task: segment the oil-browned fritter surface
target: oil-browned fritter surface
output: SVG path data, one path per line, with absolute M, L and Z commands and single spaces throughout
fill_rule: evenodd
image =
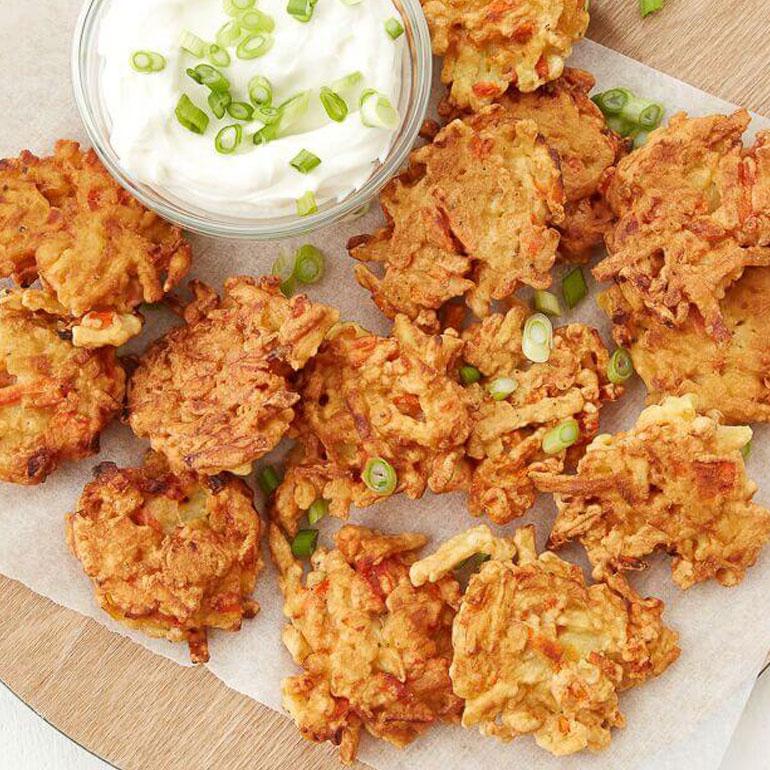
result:
M 574 476 L 535 475 L 536 482 L 542 490 L 554 492 L 559 513 L 551 534 L 551 543 L 556 547 L 577 538 L 585 548 L 597 578 L 622 570 L 645 568 L 644 558 L 659 548 L 673 555 L 672 569 L 674 582 L 683 589 L 711 578 L 728 587 L 740 582 L 770 537 L 770 512 L 751 501 L 757 486 L 748 479 L 741 451 L 753 435 L 748 427 L 727 427 L 719 424 L 719 413 L 697 414 L 695 396 L 667 397 L 661 405 L 645 408 L 632 430 L 612 436 L 600 436 L 590 445 Z
M 100 431 L 122 410 L 125 390 L 125 373 L 118 363 L 112 348 L 91 351 L 74 348 L 64 323 L 44 311 L 47 298 L 38 292 L 14 290 L 0 295 L 0 479 L 18 484 L 38 484 L 63 461 L 85 457 L 97 451 Z
M 678 657 L 677 634 L 662 624 L 663 602 L 639 597 L 620 575 L 607 582 L 587 586 L 580 568 L 548 552 L 537 555 L 533 527 L 519 529 L 512 540 L 495 539 L 486 527 L 480 527 L 446 541 L 436 553 L 412 565 L 411 578 L 415 585 L 442 578 L 472 551 L 495 554 L 470 580 L 453 625 L 451 677 L 455 694 L 465 701 L 462 724 L 504 741 L 532 733 L 538 745 L 558 756 L 586 749 L 597 751 L 610 745 L 612 727 L 624 727 L 625 719 L 619 709 L 617 693 L 660 674 Z
M 489 313 L 491 301 L 509 298 L 521 284 L 543 289 L 551 284 L 550 271 L 555 259 L 560 234 L 549 225 L 563 222 L 564 193 L 558 160 L 531 121 L 518 121 L 501 106 L 495 105 L 467 118 L 453 121 L 438 133 L 433 142 L 412 153 L 409 171 L 389 182 L 380 197 L 389 224 L 374 234 L 353 239 L 349 245 L 351 255 L 360 261 L 382 263 L 384 272 L 380 278 L 365 265 L 355 267 L 360 284 L 372 292 L 374 301 L 389 318 L 403 312 L 423 328 L 437 330 L 437 311 L 447 300 L 465 295 L 468 304 L 480 318 Z
M 479 369 L 483 376 L 480 382 L 467 388 L 474 402 L 473 426 L 466 450 L 473 463 L 469 508 L 472 514 L 489 516 L 496 523 L 503 524 L 523 515 L 535 502 L 537 491 L 529 476 L 531 469 L 561 472 L 567 463 L 574 463 L 598 431 L 600 410 L 604 402 L 615 400 L 623 393 L 623 387 L 610 383 L 607 373 L 609 355 L 597 331 L 580 323 L 556 328 L 554 335 L 554 347 L 547 363 L 532 363 L 522 353 L 522 331 L 529 313 L 525 306 L 517 304 L 504 316 L 496 313 L 463 332 L 465 360 Z M 581 439 L 572 448 L 555 455 L 547 455 L 542 448 L 543 438 L 548 431 L 571 417 L 578 421 Z M 513 378 L 518 386 L 506 399 L 496 401 L 488 392 L 489 385 L 500 377 Z
M 587 72 L 567 68 L 562 77 L 532 93 L 522 94 L 511 88 L 498 102 L 517 119 L 532 120 L 550 146 L 559 154 L 566 197 L 564 222 L 558 226 L 561 236 L 558 252 L 562 258 L 575 262 L 586 262 L 595 248 L 600 245 L 614 221 L 614 216 L 599 189 L 605 171 L 618 162 L 625 153 L 626 142 L 607 127 L 605 117 L 588 96 L 595 84 L 595 78 Z
M 257 576 L 263 566 L 259 551 L 261 524 L 253 505 L 253 494 L 245 483 L 227 474 L 209 478 L 190 473 L 173 474 L 162 456 L 149 452 L 142 468 L 121 469 L 109 462 L 95 468 L 95 479 L 85 487 L 76 511 L 66 517 L 67 541 L 93 583 L 98 604 L 115 619 L 150 636 L 188 643 L 193 663 L 208 661 L 207 629 L 240 630 L 243 618 L 252 618 L 260 608 L 252 598 Z
M 146 209 L 112 179 L 93 151 L 83 152 L 75 141 L 59 141 L 52 157 L 39 158 L 26 151 L 19 158 L 0 161 L 0 276 L 11 276 L 22 285 L 28 285 L 39 277 L 44 285 L 72 316 L 79 317 L 91 311 L 130 313 L 142 302 L 155 303 L 183 278 L 190 266 L 190 247 L 179 230 Z
M 345 518 L 351 505 L 365 507 L 387 498 L 370 490 L 361 479 L 369 459 L 380 458 L 390 463 L 398 476 L 396 490 L 414 499 L 422 496 L 427 487 L 434 492 L 447 492 L 468 486 L 468 469 L 464 457 L 464 445 L 470 430 L 470 401 L 455 374 L 463 344 L 454 331 L 432 337 L 421 332 L 403 316 L 397 316 L 391 337 L 379 337 L 348 323 L 322 346 L 318 354 L 301 375 L 298 389 L 302 399 L 291 432 L 298 442 L 287 460 L 285 479 L 273 499 L 273 515 L 286 531 L 294 534 L 305 512 L 318 497 L 328 501 L 331 515 Z
M 744 424 L 770 421 L 770 268 L 748 268 L 740 279 L 729 288 L 720 304 L 720 311 L 729 336 L 722 342 L 707 333 L 702 318 L 693 309 L 682 327 L 671 328 L 639 304 L 635 307 L 628 303 L 619 287 L 613 287 L 599 297 L 599 303 L 614 323 L 614 335 L 619 344 L 629 349 L 636 369 L 648 388 L 651 402 L 658 402 L 666 395 L 695 394 L 702 410 L 720 410 L 728 424 Z
M 450 98 L 458 107 L 478 110 L 500 96 L 511 84 L 522 92 L 530 92 L 560 76 L 575 41 L 583 37 L 588 26 L 589 18 L 586 0 L 421 0 L 430 30 L 434 54 L 444 57 L 442 81 L 450 87 Z
M 146 351 L 129 385 L 129 422 L 137 436 L 149 438 L 153 449 L 166 455 L 172 468 L 213 475 L 225 470 L 246 474 L 254 461 L 274 448 L 289 428 L 299 396 L 289 383 L 289 377 L 307 363 L 338 318 L 337 311 L 323 305 L 311 303 L 303 294 L 287 300 L 279 289 L 280 278 L 235 277 L 225 283 L 223 298 L 201 283 L 192 284 L 195 299 L 184 310 L 185 325 L 175 328 Z
M 312 557 L 312 569 L 303 582 L 303 564 L 294 559 L 289 545 L 277 526 L 270 525 L 270 545 L 285 600 L 284 612 L 289 621 L 283 632 L 284 643 L 304 673 L 283 681 L 283 703 L 306 739 L 317 742 L 329 741 L 340 747 L 340 757 L 346 765 L 354 760 L 362 730 L 402 748 L 440 721 L 458 721 L 463 702 L 453 694 L 448 672 L 452 653 L 450 639 L 452 622 L 460 597 L 459 585 L 451 576 L 417 589 L 409 581 L 409 566 L 428 539 L 418 534 L 385 535 L 362 527 L 345 526 L 335 535 L 336 549 L 319 548 Z
M 730 116 L 718 115 L 691 119 L 683 114 L 673 117 L 668 127 L 654 131 L 646 145 L 622 159 L 609 177 L 606 186 L 606 198 L 619 219 L 607 240 L 610 256 L 594 269 L 598 280 L 615 280 L 630 304 L 642 303 L 664 323 L 678 327 L 686 323 L 692 309 L 702 316 L 707 333 L 721 342 L 730 337 L 719 304 L 726 290 L 750 265 L 770 265 L 770 149 L 767 144 L 769 134 L 762 134 L 754 147 L 745 149 L 741 138 L 751 119 L 747 112 L 741 110 Z

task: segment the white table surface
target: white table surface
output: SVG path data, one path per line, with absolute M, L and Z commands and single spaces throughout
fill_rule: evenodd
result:
M 748 682 L 714 715 L 703 723 L 694 735 L 685 737 L 679 745 L 664 748 L 659 757 L 640 766 L 640 770 L 770 770 L 770 670 L 752 687 L 753 682 Z M 0 768 L 11 770 L 109 770 L 110 766 L 78 746 L 39 717 L 0 683 Z M 707 766 L 699 759 L 697 766 L 688 760 L 689 748 L 696 743 L 701 746 L 711 744 L 713 761 Z M 145 770 L 160 770 L 161 765 Z

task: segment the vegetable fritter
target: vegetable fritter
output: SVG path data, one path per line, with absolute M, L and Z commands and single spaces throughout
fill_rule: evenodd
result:
M 673 329 L 661 321 L 640 303 L 634 306 L 627 302 L 620 287 L 613 287 L 599 297 L 599 303 L 614 323 L 614 336 L 619 344 L 629 349 L 635 368 L 649 389 L 651 402 L 659 402 L 666 395 L 695 394 L 703 411 L 720 410 L 728 424 L 746 424 L 770 421 L 770 300 L 770 268 L 749 268 L 727 291 L 720 305 L 720 312 L 729 336 L 722 342 L 708 334 L 699 313 L 693 309 L 682 326 Z
M 75 512 L 67 516 L 66 529 L 69 546 L 93 582 L 98 604 L 115 619 L 150 636 L 188 644 L 193 663 L 202 663 L 209 660 L 207 629 L 240 630 L 243 618 L 253 618 L 260 608 L 252 598 L 257 577 L 263 566 L 259 550 L 261 521 L 253 505 L 253 494 L 245 483 L 227 474 L 209 478 L 190 473 L 173 474 L 162 456 L 149 452 L 142 468 L 121 469 L 112 463 L 103 463 L 95 468 L 95 479 L 86 486 Z
M 460 107 L 477 111 L 504 93 L 511 84 L 521 92 L 530 92 L 561 76 L 565 59 L 570 55 L 573 43 L 583 37 L 589 24 L 588 2 L 580 0 L 421 0 L 429 26 L 434 54 L 444 57 L 442 82 L 450 86 L 450 99 Z
M 284 643 L 304 673 L 283 681 L 283 703 L 306 739 L 317 742 L 329 741 L 340 747 L 340 760 L 349 765 L 355 758 L 362 728 L 372 735 L 403 748 L 438 721 L 458 722 L 463 702 L 453 694 L 448 672 L 452 653 L 450 641 L 451 626 L 460 597 L 459 584 L 451 576 L 417 589 L 409 581 L 409 566 L 428 539 L 419 534 L 386 535 L 361 527 L 345 526 L 335 535 L 335 550 L 319 548 L 312 557 L 312 569 L 303 582 L 303 564 L 293 558 L 290 546 L 277 526 L 270 525 L 270 546 L 285 599 L 284 613 L 290 622 L 283 631 Z
M 184 277 L 190 266 L 190 247 L 179 230 L 146 209 L 112 179 L 93 151 L 83 152 L 75 141 L 59 141 L 52 157 L 39 158 L 26 151 L 19 158 L 0 161 L 0 276 L 12 276 L 20 285 L 27 286 L 39 277 L 43 285 L 73 317 L 80 317 L 91 311 L 129 314 L 142 302 L 157 302 Z
M 618 693 L 662 673 L 679 656 L 678 635 L 662 624 L 663 603 L 655 598 L 641 599 L 621 576 L 613 576 L 607 582 L 587 586 L 580 568 L 548 552 L 537 555 L 533 527 L 519 529 L 511 540 L 496 539 L 487 528 L 482 526 L 448 540 L 432 555 L 412 565 L 410 574 L 414 586 L 441 579 L 470 554 L 481 552 L 492 556 L 471 579 L 454 622 L 452 635 L 453 657 L 450 672 L 454 693 L 465 701 L 462 723 L 467 728 L 478 726 L 482 733 L 506 741 L 531 733 L 538 745 L 556 755 L 570 754 L 587 748 L 594 751 L 608 747 L 612 728 L 625 725 L 625 719 L 619 709 Z
M 390 494 L 401 492 L 414 499 L 422 496 L 426 489 L 439 493 L 468 487 L 468 469 L 464 457 L 464 445 L 470 430 L 470 400 L 455 375 L 462 344 L 454 330 L 433 337 L 423 333 L 402 316 L 397 317 L 391 337 L 378 337 L 351 323 L 341 326 L 302 373 L 297 387 L 302 399 L 291 431 L 297 442 L 287 461 L 285 478 L 273 501 L 273 515 L 287 532 L 294 534 L 306 510 L 320 497 L 328 501 L 331 515 L 345 518 L 351 505 L 365 507 L 387 499 Z M 377 492 L 365 483 L 366 471 L 370 459 L 388 462 L 397 477 L 392 490 Z
M 550 270 L 555 261 L 560 234 L 550 226 L 563 222 L 565 199 L 558 159 L 542 138 L 533 121 L 520 121 L 496 104 L 475 115 L 452 122 L 438 133 L 433 142 L 412 153 L 410 168 L 387 185 L 380 198 L 389 223 L 374 234 L 352 239 L 348 247 L 353 257 L 364 262 L 383 262 L 385 274 L 380 279 L 364 265 L 356 266 L 356 278 L 372 294 L 375 302 L 390 319 L 402 312 L 426 330 L 438 330 L 437 310 L 448 300 L 465 295 L 468 304 L 480 318 L 489 314 L 491 302 L 509 298 L 521 284 L 543 289 L 551 284 Z
M 482 381 L 467 388 L 474 401 L 473 427 L 466 451 L 474 463 L 469 504 L 472 515 L 488 515 L 495 523 L 503 524 L 523 515 L 535 502 L 537 491 L 529 475 L 531 470 L 547 470 L 557 473 L 575 462 L 598 431 L 600 410 L 604 402 L 615 400 L 623 393 L 623 387 L 610 382 L 607 373 L 609 355 L 597 331 L 580 323 L 556 328 L 550 359 L 544 363 L 530 363 L 522 352 L 522 330 L 530 311 L 518 303 L 505 315 L 495 314 L 468 328 L 463 334 L 465 361 L 479 369 Z M 568 449 L 549 456 L 543 449 L 543 440 L 548 432 L 568 419 L 576 419 L 580 430 L 579 441 Z M 496 399 L 489 392 L 500 377 L 515 380 L 515 388 L 506 398 Z
M 86 350 L 74 348 L 64 322 L 46 312 L 47 296 L 32 290 L 14 290 L 0 295 L 0 480 L 26 485 L 41 483 L 63 461 L 85 457 L 98 451 L 99 433 L 122 410 L 125 391 L 125 372 L 117 362 L 114 349 Z
M 211 289 L 200 283 L 193 283 L 194 300 L 184 310 L 185 325 L 175 328 L 148 349 L 130 380 L 128 401 L 130 426 L 138 436 L 148 438 L 154 450 L 164 453 L 174 471 L 191 470 L 211 476 L 225 470 L 247 475 L 253 462 L 274 448 L 289 428 L 299 396 L 288 379 L 314 355 L 325 335 L 338 319 L 337 311 L 323 305 L 311 303 L 303 294 L 287 300 L 280 291 L 278 278 L 235 277 L 226 282 L 222 299 Z
M 606 185 L 606 198 L 619 219 L 607 239 L 610 255 L 593 270 L 598 281 L 615 280 L 631 306 L 641 303 L 663 323 L 679 327 L 686 323 L 693 309 L 702 316 L 706 332 L 719 342 L 730 339 L 720 304 L 726 290 L 750 266 L 770 265 L 770 132 L 761 133 L 754 147 L 745 148 L 741 137 L 751 121 L 747 111 L 739 111 L 731 116 L 720 115 L 698 118 L 675 115 L 668 126 L 653 132 L 645 146 L 625 157 L 609 175 Z
M 633 430 L 613 436 L 599 436 L 589 447 L 574 476 L 533 475 L 540 490 L 554 492 L 559 513 L 551 534 L 551 543 L 556 547 L 576 538 L 585 548 L 597 579 L 622 570 L 645 569 L 644 557 L 659 549 L 673 555 L 672 570 L 674 582 L 684 589 L 711 578 L 726 586 L 738 585 L 770 537 L 770 512 L 751 501 L 757 486 L 748 479 L 741 450 L 751 440 L 752 432 L 748 427 L 721 426 L 719 412 L 704 415 L 697 413 L 695 396 L 665 398 L 662 405 L 650 406 L 641 413 Z

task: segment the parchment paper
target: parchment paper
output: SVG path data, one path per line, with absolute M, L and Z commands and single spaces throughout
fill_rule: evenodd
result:
M 682 592 L 672 586 L 667 559 L 657 560 L 649 571 L 631 578 L 640 592 L 660 596 L 667 604 L 665 620 L 681 633 L 682 657 L 664 676 L 622 696 L 628 727 L 615 732 L 611 748 L 601 755 L 554 759 L 527 737 L 506 746 L 459 727 L 435 728 L 402 753 L 367 736 L 362 742 L 361 759 L 383 770 L 405 767 L 446 770 L 504 766 L 566 770 L 635 767 L 684 735 L 755 672 L 770 643 L 770 614 L 767 610 L 770 579 L 770 551 L 766 551 L 740 587 L 728 590 L 711 583 Z M 147 447 L 124 427 L 115 425 L 103 435 L 101 456 L 59 469 L 44 485 L 29 489 L 0 484 L 0 572 L 63 605 L 96 619 L 108 628 L 182 664 L 188 663 L 186 647 L 146 639 L 112 622 L 93 602 L 90 584 L 65 547 L 62 517 L 72 508 L 97 461 L 111 460 L 121 464 L 138 463 Z M 69 45 L 80 0 L 39 0 L 33 4 L 0 0 L 0 71 L 5 73 L 2 89 L 4 116 L 0 156 L 14 156 L 23 148 L 47 154 L 58 137 L 85 138 L 69 89 Z M 280 642 L 281 602 L 272 568 L 268 567 L 257 588 L 263 611 L 237 634 L 212 633 L 210 670 L 230 686 L 280 711 L 280 679 L 297 671 Z M 594 72 L 601 88 L 623 84 L 672 108 L 699 114 L 732 109 L 729 104 L 590 42 L 581 43 L 570 63 Z M 382 333 L 389 325 L 355 281 L 344 245 L 349 236 L 371 230 L 382 220 L 378 207 L 363 219 L 327 230 L 309 239 L 328 253 L 329 275 L 311 291 L 312 298 L 339 306 L 344 316 Z M 400 498 L 352 515 L 352 520 L 392 531 L 422 529 L 438 541 L 476 523 L 468 514 L 461 494 L 410 501 Z M 257 274 L 268 271 L 278 251 L 296 248 L 298 242 L 239 244 L 194 237 L 194 275 L 220 288 L 223 278 L 236 273 Z M 630 427 L 643 404 L 644 390 L 637 380 L 624 399 L 604 411 L 602 424 L 605 432 Z M 759 484 L 758 502 L 770 504 L 770 432 L 759 429 L 748 465 Z M 545 497 L 521 523 L 537 522 L 541 546 L 553 517 L 553 503 Z M 568 319 L 595 323 L 609 342 L 609 324 L 590 298 Z M 138 350 L 167 326 L 171 319 L 163 312 L 152 314 Z M 338 522 L 325 521 L 323 536 L 327 541 Z M 770 125 L 768 119 L 756 119 L 754 128 Z M 580 561 L 579 548 L 565 554 Z

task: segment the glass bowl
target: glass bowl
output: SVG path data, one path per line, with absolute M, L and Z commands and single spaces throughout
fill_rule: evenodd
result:
M 302 217 L 296 215 L 262 218 L 231 216 L 207 211 L 139 180 L 126 171 L 110 142 L 110 118 L 102 98 L 100 83 L 102 65 L 96 48 L 101 22 L 111 0 L 88 0 L 81 12 L 75 31 L 72 55 L 72 76 L 75 99 L 90 140 L 103 163 L 116 180 L 146 206 L 164 218 L 188 230 L 212 236 L 254 240 L 270 240 L 295 236 L 325 227 L 355 213 L 370 202 L 388 181 L 404 164 L 416 140 L 426 113 L 430 96 L 432 73 L 431 44 L 427 25 L 419 0 L 392 0 L 402 15 L 406 41 L 402 63 L 402 89 L 398 108 L 403 120 L 395 134 L 387 157 L 374 165 L 372 173 L 364 185 L 341 200 L 333 200 L 320 205 L 317 213 Z

